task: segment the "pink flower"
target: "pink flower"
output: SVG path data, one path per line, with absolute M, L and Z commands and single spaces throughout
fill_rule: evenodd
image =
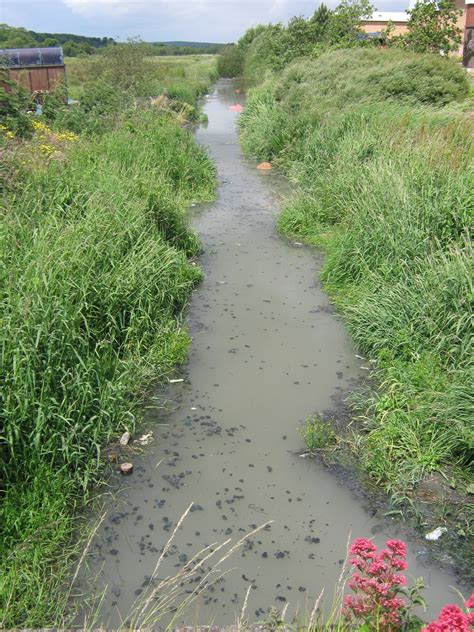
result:
M 391 560 L 391 563 L 394 568 L 398 570 L 405 570 L 408 568 L 408 564 L 406 561 L 402 559 L 395 558 Z
M 376 545 L 370 540 L 365 538 L 360 538 L 355 540 L 350 549 L 349 553 L 352 555 L 358 555 L 364 558 L 371 558 L 375 557 L 375 553 L 377 549 Z
M 388 540 L 386 543 L 387 547 L 392 551 L 394 555 L 396 555 L 400 557 L 406 557 L 406 545 L 403 541 L 397 540 Z
M 405 543 L 395 540 L 388 540 L 386 548 L 377 553 L 377 548 L 371 540 L 360 538 L 353 543 L 350 549 L 350 563 L 356 570 L 347 585 L 356 593 L 355 597 L 349 596 L 344 601 L 344 616 L 354 622 L 368 624 L 372 628 L 373 624 L 382 632 L 389 632 L 399 625 L 407 607 L 405 601 L 398 596 L 406 582 L 405 576 L 398 571 L 406 570 L 408 566 L 405 559 L 406 549 Z
M 379 572 L 385 571 L 389 568 L 386 566 L 388 565 L 383 562 L 379 561 L 375 561 L 368 567 L 367 572 L 371 575 L 376 575 L 381 573 Z
M 474 609 L 474 593 L 472 593 L 472 594 L 465 603 L 465 607 L 468 609 Z
M 423 628 L 422 632 L 470 632 L 471 627 L 469 619 L 469 615 L 463 612 L 459 606 L 453 604 L 449 604 L 444 606 L 437 621 L 430 623 L 427 627 Z

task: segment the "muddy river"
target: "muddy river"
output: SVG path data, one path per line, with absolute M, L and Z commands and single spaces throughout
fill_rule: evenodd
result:
M 246 617 L 252 621 L 265 619 L 271 607 L 287 610 L 287 618 L 310 611 L 322 588 L 326 587 L 324 606 L 329 609 L 345 555 L 348 538 L 371 537 L 380 545 L 389 537 L 408 537 L 394 520 L 383 520 L 363 508 L 363 503 L 344 480 L 332 474 L 316 461 L 298 456 L 305 447 L 297 431 L 307 416 L 336 408 L 339 397 L 352 390 L 365 373 L 339 317 L 334 313 L 316 275 L 322 263 L 314 251 L 282 240 L 276 233 L 275 222 L 285 182 L 277 174 L 257 172 L 254 163 L 244 158 L 237 142 L 236 113 L 228 108 L 240 100 L 230 81 L 219 82 L 203 107 L 210 121 L 196 132 L 197 140 L 209 149 L 219 171 L 218 199 L 212 204 L 193 209 L 193 225 L 200 235 L 205 249 L 201 261 L 206 277 L 194 294 L 187 318 L 193 341 L 187 363 L 179 377 L 184 379 L 156 392 L 151 399 L 141 434 L 153 432 L 153 439 L 141 454 L 133 454 L 134 472 L 130 477 L 112 476 L 106 516 L 91 551 L 87 593 L 107 588 L 98 621 L 109 628 L 129 619 L 133 605 L 147 598 L 151 576 L 161 552 L 183 512 L 194 503 L 159 566 L 154 582 L 178 573 L 202 548 L 231 539 L 227 549 L 258 526 L 272 520 L 272 524 L 248 539 L 221 567 L 226 573 L 198 597 L 185 613 L 177 613 L 179 623 L 235 623 L 246 600 Z M 427 563 L 428 554 L 422 542 L 409 544 L 409 578 L 424 575 L 431 616 L 453 595 L 454 577 Z M 206 563 L 197 578 L 182 581 L 181 594 L 189 596 L 211 564 Z M 167 398 L 166 410 L 158 403 Z

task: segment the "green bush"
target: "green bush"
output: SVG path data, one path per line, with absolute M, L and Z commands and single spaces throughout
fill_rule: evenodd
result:
M 244 58 L 242 50 L 236 45 L 229 45 L 224 48 L 218 56 L 217 69 L 220 77 L 235 77 L 241 74 L 243 69 L 243 64 Z
M 8 87 L 8 91 L 5 87 L 0 88 L 0 120 L 1 124 L 21 138 L 30 136 L 32 131 L 31 119 L 26 112 L 33 105 L 29 94 L 15 83 L 7 78 L 4 70 L 0 67 L 0 83 Z

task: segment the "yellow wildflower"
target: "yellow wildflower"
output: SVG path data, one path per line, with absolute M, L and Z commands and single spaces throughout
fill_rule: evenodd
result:
M 15 137 L 14 133 L 5 126 L 6 125 L 0 124 L 0 130 L 7 138 L 12 139 Z
M 48 156 L 49 156 L 55 152 L 56 150 L 53 146 L 44 144 L 40 144 L 42 145 L 39 145 L 39 150 L 44 154 Z
M 32 123 L 34 130 L 38 132 L 49 133 L 51 133 L 51 130 L 47 125 L 40 121 L 34 120 Z
M 72 132 L 65 132 L 61 133 L 57 133 L 56 138 L 60 141 L 72 141 L 74 142 L 79 140 L 79 136 L 76 134 Z

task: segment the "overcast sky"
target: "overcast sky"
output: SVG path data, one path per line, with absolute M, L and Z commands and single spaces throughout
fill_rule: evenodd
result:
M 0 21 L 13 26 L 21 26 L 41 32 L 63 32 L 97 36 L 108 36 L 121 39 L 138 36 L 147 41 L 186 40 L 220 42 L 235 41 L 250 26 L 260 23 L 284 21 L 294 15 L 311 15 L 321 0 L 30 0 L 0 0 Z M 375 7 L 380 10 L 403 10 L 406 6 L 404 0 L 378 0 Z M 339 0 L 328 0 L 327 5 L 334 7 Z

